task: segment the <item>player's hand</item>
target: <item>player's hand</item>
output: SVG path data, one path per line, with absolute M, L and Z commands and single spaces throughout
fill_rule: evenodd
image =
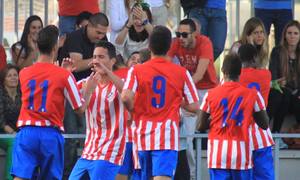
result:
M 76 67 L 74 65 L 74 61 L 70 58 L 63 58 L 63 60 L 61 66 L 63 68 L 69 71 L 70 72 L 72 72 L 76 70 Z
M 285 77 L 281 77 L 283 78 L 280 78 L 276 80 L 281 87 L 285 87 L 285 86 L 287 82 Z
M 88 79 L 85 85 L 85 91 L 86 93 L 90 93 L 90 94 L 94 91 L 98 84 L 101 78 L 101 76 L 99 72 L 92 72 L 88 78 Z
M 247 42 L 250 44 L 254 45 L 253 36 L 250 34 L 251 35 L 247 36 Z

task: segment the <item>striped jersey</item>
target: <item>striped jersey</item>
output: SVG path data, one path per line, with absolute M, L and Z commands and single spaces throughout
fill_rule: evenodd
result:
M 77 109 L 82 106 L 83 99 L 82 99 L 77 87 L 76 82 L 72 74 L 66 70 L 50 63 L 41 63 L 39 62 L 32 65 L 21 70 L 20 75 L 20 80 L 22 96 L 22 105 L 20 113 L 17 124 L 18 127 L 27 126 L 52 126 L 64 131 L 63 122 L 64 114 L 64 110 L 65 98 L 69 101 L 73 109 Z
M 254 88 L 260 92 L 265 102 L 265 103 L 267 107 L 270 89 L 271 79 L 271 74 L 269 70 L 265 69 L 246 68 L 242 68 L 241 74 L 240 77 L 240 83 L 244 86 L 248 87 L 249 88 Z M 264 130 L 263 129 L 258 127 L 258 125 L 254 122 L 249 129 L 251 144 L 250 144 L 255 150 L 267 147 L 274 145 L 274 143 L 270 129 Z
M 207 153 L 208 161 L 208 168 L 228 169 L 243 170 L 252 168 L 252 152 L 250 146 L 248 130 L 253 121 L 253 112 L 258 112 L 265 109 L 264 102 L 259 92 L 243 87 L 237 82 L 226 82 L 213 89 L 209 90 L 205 96 L 200 108 L 203 111 L 209 114 L 211 118 L 210 123 L 210 130 L 208 136 L 208 149 Z
M 133 112 L 136 123 L 136 133 L 137 137 L 134 138 L 134 143 L 136 143 L 138 150 L 165 150 L 169 149 L 174 150 L 178 150 L 179 134 L 179 109 L 183 99 L 189 104 L 198 102 L 198 97 L 196 89 L 191 77 L 187 70 L 169 61 L 162 58 L 155 58 L 140 65 L 136 65 L 130 69 L 123 89 L 128 89 L 135 93 L 134 107 Z
M 86 136 L 84 148 L 81 157 L 85 159 L 92 160 L 105 160 L 118 165 L 122 163 L 123 159 L 123 155 L 125 151 L 126 121 L 124 117 L 125 115 L 124 107 L 117 89 L 116 86 L 111 83 L 106 84 L 108 85 L 103 85 L 99 84 L 91 95 L 91 99 L 85 112 L 86 120 Z M 87 79 L 84 79 L 77 83 L 80 88 L 84 88 Z

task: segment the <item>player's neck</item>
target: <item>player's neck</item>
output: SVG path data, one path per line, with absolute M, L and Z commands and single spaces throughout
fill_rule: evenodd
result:
M 54 58 L 52 57 L 54 56 L 42 54 L 38 57 L 37 62 L 52 63 L 53 63 Z
M 250 63 L 246 62 L 242 64 L 242 67 L 245 68 L 257 68 L 255 63 L 250 62 L 252 63 Z
M 225 75 L 224 76 L 224 82 L 239 82 L 239 78 L 235 79 L 230 78 Z
M 100 80 L 99 81 L 100 86 L 104 86 L 108 84 L 109 84 L 110 81 L 108 77 L 104 75 L 102 75 Z
M 161 55 L 156 55 L 151 52 L 151 59 L 158 58 L 167 59 L 165 60 L 170 60 L 170 58 L 168 56 L 164 55 L 165 56 Z

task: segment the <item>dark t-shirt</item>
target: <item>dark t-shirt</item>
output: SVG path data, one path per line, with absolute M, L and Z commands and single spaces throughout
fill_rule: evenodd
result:
M 65 42 L 62 48 L 59 50 L 58 59 L 61 62 L 63 58 L 67 57 L 71 57 L 70 56 L 69 54 L 73 52 L 82 54 L 82 59 L 87 59 L 92 58 L 95 45 L 95 44 L 90 41 L 87 36 L 86 28 L 82 28 L 67 34 L 67 36 Z M 87 77 L 91 74 L 91 70 L 87 69 L 80 72 L 73 72 L 74 75 L 77 81 Z M 107 37 L 106 36 L 101 40 L 103 40 L 107 41 Z

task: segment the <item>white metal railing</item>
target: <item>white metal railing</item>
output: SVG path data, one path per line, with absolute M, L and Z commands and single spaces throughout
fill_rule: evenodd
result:
M 280 133 L 282 134 L 272 134 L 275 141 L 274 152 L 274 158 L 275 176 L 275 180 L 279 180 L 279 166 L 280 168 L 279 159 L 279 151 L 280 153 L 279 142 L 280 138 L 300 138 L 300 134 L 284 134 Z M 194 137 L 196 140 L 196 169 L 198 169 L 196 172 L 196 178 L 197 180 L 201 180 L 202 172 L 201 173 L 202 162 L 201 153 L 202 155 L 201 143 L 203 138 L 207 138 L 208 136 L 207 134 L 197 133 L 195 135 L 191 136 L 181 136 L 180 138 Z M 69 139 L 82 139 L 86 137 L 86 135 L 84 134 L 63 134 L 64 138 Z M 15 136 L 16 135 L 6 134 L 0 134 L 0 139 L 3 138 L 14 138 Z

